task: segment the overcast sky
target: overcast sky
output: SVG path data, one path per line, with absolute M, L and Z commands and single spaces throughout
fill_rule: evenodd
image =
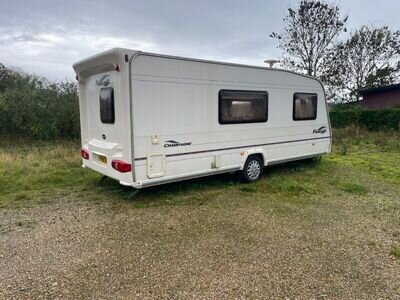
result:
M 0 61 L 7 66 L 19 67 L 25 71 L 56 80 L 75 77 L 71 64 L 81 59 L 112 47 L 122 47 L 146 51 L 192 57 L 260 65 L 267 58 L 278 58 L 280 54 L 275 42 L 268 35 L 273 31 L 281 31 L 283 25 L 282 20 L 289 6 L 295 6 L 298 1 L 284 0 L 165 0 L 144 0 L 138 1 L 126 0 L 59 0 L 0 0 Z M 339 2 L 343 14 L 350 14 L 349 27 L 356 27 L 362 24 L 388 25 L 395 29 L 400 29 L 400 0 L 343 0 Z

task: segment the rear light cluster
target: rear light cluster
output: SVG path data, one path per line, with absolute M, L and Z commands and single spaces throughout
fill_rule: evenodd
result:
M 82 149 L 81 152 L 81 154 L 82 158 L 88 160 L 89 158 L 89 153 L 86 149 Z
M 131 169 L 131 164 L 123 162 L 124 161 L 118 160 L 113 160 L 112 163 L 112 167 L 116 170 L 122 173 L 130 172 L 132 168 Z
M 122 173 L 130 172 L 132 169 L 131 164 L 125 162 L 120 160 L 113 160 L 111 164 L 114 169 Z M 89 152 L 85 149 L 81 149 L 81 155 L 83 159 L 88 160 L 89 158 Z

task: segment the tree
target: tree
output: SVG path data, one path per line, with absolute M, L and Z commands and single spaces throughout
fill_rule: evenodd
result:
M 395 82 L 398 77 L 400 70 L 400 31 L 392 31 L 386 26 L 378 28 L 367 26 L 363 26 L 352 32 L 347 40 L 340 42 L 329 52 L 324 61 L 324 65 L 323 75 L 321 79 L 330 86 L 340 92 L 339 97 L 343 101 L 358 101 L 359 97 L 359 89 L 366 87 L 373 87 L 391 84 Z
M 282 33 L 273 33 L 269 36 L 279 41 L 278 47 L 284 51 L 283 58 L 283 65 L 291 69 L 306 73 L 312 76 L 321 76 L 321 63 L 331 48 L 334 40 L 340 32 L 346 31 L 345 27 L 348 17 L 341 18 L 338 6 L 333 5 L 320 1 L 302 0 L 296 10 L 289 8 L 287 16 L 283 19 L 285 26 Z
M 7 69 L 1 62 L 0 65 L 0 92 L 3 92 L 6 88 L 11 86 L 13 83 L 13 75 L 11 71 L 12 70 Z

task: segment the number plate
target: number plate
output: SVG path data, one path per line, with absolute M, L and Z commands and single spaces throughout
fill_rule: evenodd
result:
M 102 164 L 107 164 L 107 157 L 106 156 L 98 155 L 98 158 L 99 162 L 104 163 Z

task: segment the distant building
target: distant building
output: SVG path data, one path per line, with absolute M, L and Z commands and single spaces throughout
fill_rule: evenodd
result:
M 359 92 L 363 98 L 362 103 L 363 107 L 370 109 L 379 109 L 395 107 L 400 107 L 400 84 L 396 84 L 392 85 L 373 88 L 369 88 L 361 89 Z

